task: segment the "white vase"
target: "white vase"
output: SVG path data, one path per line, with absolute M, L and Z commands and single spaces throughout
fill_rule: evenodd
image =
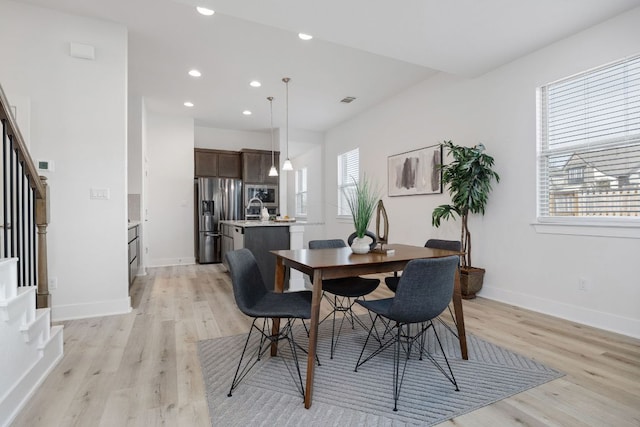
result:
M 264 208 L 262 208 L 261 215 L 261 220 L 264 221 L 269 221 L 270 215 L 266 207 Z
M 356 254 L 365 254 L 369 252 L 370 248 L 370 243 L 368 238 L 364 237 L 363 238 L 355 237 L 351 245 L 352 252 Z

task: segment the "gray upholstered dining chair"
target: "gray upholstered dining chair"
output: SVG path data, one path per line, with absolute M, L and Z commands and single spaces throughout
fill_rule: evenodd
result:
M 355 301 L 354 298 L 364 297 L 374 291 L 380 283 L 379 279 L 366 278 L 356 276 L 345 278 L 323 280 L 322 285 L 324 298 L 331 304 L 331 311 L 322 321 L 326 320 L 330 316 L 332 316 L 332 336 L 330 354 L 330 358 L 333 359 L 334 352 L 342 329 L 345 318 L 348 318 L 352 328 L 354 328 L 356 322 L 361 323 L 357 316 L 354 315 L 352 308 Z M 309 242 L 309 249 L 343 248 L 347 246 L 343 239 L 329 239 L 327 240 L 313 240 Z M 343 315 L 336 333 L 336 312 L 342 312 Z M 362 326 L 366 329 L 366 325 Z
M 241 249 L 226 253 L 226 257 L 229 267 L 235 300 L 238 308 L 246 315 L 254 318 L 244 346 L 228 395 L 230 398 L 233 391 L 256 363 L 260 360 L 272 343 L 277 343 L 282 340 L 287 340 L 294 361 L 298 379 L 296 386 L 304 397 L 304 388 L 297 358 L 297 349 L 307 352 L 295 342 L 292 328 L 296 319 L 309 319 L 311 315 L 311 302 L 312 292 L 306 291 L 281 293 L 268 290 L 261 276 L 257 262 L 250 250 L 246 249 Z M 286 319 L 286 324 L 275 337 L 271 332 L 269 318 L 277 318 Z M 243 364 L 251 336 L 254 331 L 260 334 L 259 344 Z M 293 370 L 289 369 L 293 377 Z
M 438 249 L 448 250 L 460 252 L 461 248 L 461 242 L 452 240 L 430 239 L 425 243 L 424 247 Z M 397 272 L 395 272 L 393 276 L 385 277 L 385 283 L 389 289 L 395 293 L 399 279 Z
M 390 347 L 394 345 L 394 411 L 397 411 L 397 404 L 407 365 L 414 342 L 419 346 L 420 360 L 425 353 L 431 361 L 459 391 L 458 386 L 439 337 L 432 321 L 447 307 L 452 298 L 454 277 L 459 261 L 458 256 L 447 256 L 449 257 L 412 260 L 407 264 L 399 281 L 394 297 L 380 300 L 356 300 L 357 303 L 376 314 L 355 368 L 356 371 L 365 363 Z M 430 353 L 424 351 L 424 335 L 432 328 L 448 369 L 448 374 Z M 366 349 L 371 337 L 377 332 L 376 324 L 379 319 L 385 329 L 383 336 L 384 341 L 376 344 L 375 348 L 367 357 L 363 358 Z M 401 357 L 404 357 L 404 365 L 400 373 Z M 417 326 L 413 331 L 410 326 Z
M 430 239 L 425 243 L 424 247 L 430 248 L 447 250 L 459 252 L 461 251 L 461 242 L 454 240 Z M 385 277 L 385 283 L 389 289 L 394 292 L 396 291 L 399 279 L 397 272 L 394 272 L 394 276 Z M 454 335 L 458 337 L 457 330 L 452 328 L 449 324 L 445 322 L 438 316 L 438 320 Z M 457 328 L 457 323 L 451 307 L 447 307 L 453 323 Z

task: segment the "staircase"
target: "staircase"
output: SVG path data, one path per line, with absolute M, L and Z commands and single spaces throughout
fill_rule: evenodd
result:
M 61 359 L 63 354 L 63 326 L 50 326 L 50 308 L 36 309 L 36 286 L 17 287 L 18 267 L 18 258 L 0 258 L 0 341 L 1 345 L 0 358 L 0 426 L 8 426 L 49 373 Z

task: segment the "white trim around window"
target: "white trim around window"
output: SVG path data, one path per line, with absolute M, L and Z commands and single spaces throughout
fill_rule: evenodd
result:
M 637 238 L 640 231 L 640 56 L 635 56 L 542 86 L 538 90 L 538 103 L 537 160 L 538 166 L 537 189 L 537 221 L 534 225 L 537 232 Z
M 357 148 L 347 152 L 337 155 L 337 185 L 337 218 L 351 218 L 351 215 L 348 204 L 346 199 L 345 192 L 355 188 L 356 185 L 359 181 L 359 149 Z

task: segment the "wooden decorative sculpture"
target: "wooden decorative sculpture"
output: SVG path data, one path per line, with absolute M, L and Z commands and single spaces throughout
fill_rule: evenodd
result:
M 382 250 L 384 249 L 384 245 L 388 243 L 388 232 L 389 226 L 388 221 L 388 217 L 385 209 L 382 200 L 379 200 L 377 205 L 376 222 L 376 228 L 377 242 L 380 244 L 379 249 Z M 381 216 L 384 223 L 384 229 L 383 233 L 381 233 Z

